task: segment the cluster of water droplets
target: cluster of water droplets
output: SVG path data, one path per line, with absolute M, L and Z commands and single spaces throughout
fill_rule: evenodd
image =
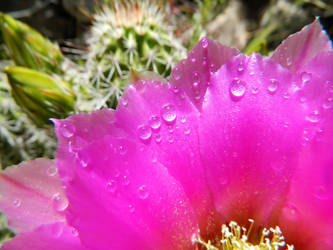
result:
M 142 124 L 137 127 L 137 133 L 140 140 L 145 143 L 149 143 L 153 137 L 156 143 L 160 143 L 162 141 L 162 137 L 160 133 L 160 132 L 161 127 L 163 122 L 167 128 L 168 127 L 170 133 L 173 133 L 175 124 L 177 119 L 177 116 L 176 107 L 172 104 L 167 103 L 161 107 L 160 114 L 154 114 L 149 117 L 148 122 L 147 124 Z
M 130 178 L 130 173 L 128 169 L 127 169 L 120 171 L 117 169 L 115 169 L 112 178 L 111 178 L 106 182 L 105 187 L 106 192 L 113 196 L 115 198 L 121 198 L 121 192 L 127 192 L 126 189 L 133 185 Z M 148 189 L 146 185 L 138 185 L 136 189 L 136 196 L 141 200 L 146 200 L 149 196 L 150 195 Z M 131 214 L 135 211 L 135 207 L 134 203 L 136 202 L 129 201 L 128 206 L 128 210 Z

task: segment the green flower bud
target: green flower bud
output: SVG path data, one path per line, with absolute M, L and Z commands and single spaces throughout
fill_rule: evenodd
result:
M 38 126 L 42 126 L 50 123 L 49 118 L 63 118 L 69 115 L 74 109 L 75 96 L 71 89 L 70 84 L 60 79 L 50 76 L 45 73 L 23 67 L 15 66 L 8 66 L 5 70 L 11 88 L 12 94 L 17 104 L 23 108 Z
M 16 65 L 51 73 L 62 73 L 61 68 L 61 63 L 63 59 L 63 56 L 57 45 L 54 44 L 39 33 L 27 25 L 5 14 L 0 14 L 0 28 L 2 35 L 3 41 L 7 48 L 11 57 Z

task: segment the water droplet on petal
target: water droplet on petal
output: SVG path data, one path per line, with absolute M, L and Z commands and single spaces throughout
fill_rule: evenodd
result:
M 291 57 L 287 57 L 286 60 L 287 67 L 288 65 L 289 67 L 292 63 Z
M 17 199 L 13 201 L 14 208 L 15 207 L 17 208 L 21 206 L 21 201 Z
M 52 198 L 53 202 L 53 208 L 59 212 L 61 212 L 65 210 L 68 206 L 68 202 L 67 198 L 63 195 L 59 193 L 55 193 L 57 194 L 54 194 Z
M 128 207 L 131 214 L 132 213 L 136 210 L 135 209 L 134 205 L 130 204 Z
M 138 190 L 139 198 L 142 199 L 146 199 L 149 195 L 149 194 L 147 190 L 146 185 L 141 185 L 143 186 L 140 186 Z
M 256 95 L 259 91 L 258 87 L 253 87 L 252 90 L 252 94 Z
M 119 148 L 119 154 L 121 155 L 125 155 L 127 152 L 127 147 L 122 145 L 120 145 Z
M 164 105 L 161 111 L 161 115 L 163 119 L 166 123 L 173 123 L 176 119 L 177 115 L 175 109 L 175 107 L 173 105 L 167 104 L 165 105 Z
M 51 166 L 47 168 L 46 173 L 47 175 L 51 177 L 56 175 L 58 171 L 57 167 Z
M 155 142 L 159 144 L 162 140 L 162 136 L 160 134 L 156 134 L 154 135 L 155 141 Z
M 299 100 L 301 103 L 305 103 L 306 101 L 306 97 L 302 96 L 300 96 Z
M 323 106 L 324 109 L 329 109 L 333 108 L 333 97 L 328 97 L 324 102 L 322 106 Z
M 230 85 L 230 92 L 231 98 L 235 101 L 237 101 L 241 99 L 244 95 L 246 90 L 245 83 L 244 81 L 237 79 L 233 79 Z
M 72 124 L 67 122 L 63 122 L 63 124 L 62 122 L 59 129 L 62 136 L 66 138 L 69 138 L 73 136 L 75 132 L 75 126 Z
M 176 95 L 179 91 L 179 88 L 178 87 L 173 85 L 172 88 L 173 91 Z
M 270 79 L 270 81 L 267 88 L 269 93 L 271 94 L 275 93 L 278 88 L 278 86 L 279 82 L 275 79 Z
M 122 178 L 121 183 L 122 181 L 122 185 L 127 186 L 130 184 L 130 181 L 127 175 L 124 175 Z
M 208 47 L 208 40 L 205 36 L 203 39 L 202 37 L 201 43 L 203 49 L 204 47 L 204 49 Z
M 291 221 L 297 221 L 299 220 L 301 216 L 297 208 L 292 204 L 290 204 L 286 205 L 282 210 L 282 213 L 285 218 Z
M 177 81 L 181 78 L 181 74 L 178 66 L 176 66 L 173 72 L 173 76 L 176 81 Z
M 173 135 L 171 135 L 168 137 L 168 141 L 169 143 L 173 143 L 174 142 L 174 138 Z
M 301 79 L 304 84 L 308 83 L 312 78 L 312 74 L 307 72 L 302 72 L 301 75 Z
M 79 156 L 79 161 L 80 165 L 82 168 L 86 168 L 88 166 L 90 159 L 90 158 L 87 154 L 83 153 L 82 152 Z
M 109 180 L 111 181 L 107 182 L 106 187 L 106 191 L 110 193 L 115 193 L 116 189 L 116 184 L 114 180 Z
M 290 96 L 288 92 L 285 92 L 283 95 L 284 100 L 285 99 L 289 99 L 290 97 Z
M 120 171 L 117 169 L 115 169 L 114 172 L 114 177 L 117 178 L 120 176 Z
M 161 121 L 160 117 L 156 115 L 152 115 L 149 120 L 149 124 L 152 129 L 154 130 L 158 130 L 159 129 L 161 125 Z
M 241 62 L 241 64 L 239 64 L 237 69 L 238 73 L 242 73 L 244 70 L 244 66 Z
M 127 99 L 123 97 L 122 99 L 121 97 L 121 103 L 125 108 L 128 104 L 128 100 Z
M 306 120 L 308 120 L 310 122 L 315 123 L 319 122 L 320 118 L 320 114 L 318 110 L 316 110 L 312 112 L 307 116 L 306 115 Z
M 77 237 L 79 235 L 78 230 L 73 227 L 72 226 L 71 232 L 74 237 Z
M 196 62 L 196 58 L 194 56 L 192 59 L 191 57 L 191 62 L 194 63 Z
M 145 125 L 139 125 L 137 131 L 138 129 L 138 134 L 139 138 L 143 141 L 148 141 L 150 138 L 152 134 L 151 128 L 149 126 Z
M 184 133 L 184 134 L 189 135 L 191 132 L 191 130 L 189 127 L 185 128 Z

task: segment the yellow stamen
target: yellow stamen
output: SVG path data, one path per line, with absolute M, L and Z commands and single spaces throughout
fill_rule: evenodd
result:
M 193 240 L 194 243 L 197 243 L 196 249 L 199 250 L 207 249 L 208 250 L 278 250 L 283 248 L 288 250 L 292 250 L 294 249 L 293 245 L 286 245 L 284 238 L 281 231 L 277 225 L 275 228 L 263 229 L 261 235 L 260 242 L 256 245 L 249 242 L 250 235 L 254 224 L 254 220 L 249 219 L 250 225 L 248 231 L 246 228 L 239 226 L 236 222 L 232 221 L 227 225 L 222 225 L 221 231 L 222 235 L 221 240 L 212 243 L 209 239 L 208 242 L 201 239 L 200 235 L 196 236 Z

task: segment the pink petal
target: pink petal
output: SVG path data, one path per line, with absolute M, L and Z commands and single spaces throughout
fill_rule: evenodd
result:
M 198 139 L 198 118 L 200 114 L 184 91 L 174 85 L 160 84 L 157 82 L 142 81 L 129 88 L 122 98 L 120 102 L 127 104 L 118 106 L 115 116 L 116 122 L 126 130 L 132 139 L 137 141 L 153 155 L 152 157 L 165 166 L 171 175 L 181 182 L 181 184 L 195 211 L 199 224 L 202 235 L 210 234 L 220 229 L 220 223 L 217 218 L 215 209 L 205 177 L 204 167 L 201 162 L 199 151 L 200 146 Z M 147 126 L 152 135 L 146 140 L 142 140 L 140 128 Z
M 247 224 L 250 217 L 255 220 L 257 225 L 264 226 L 268 224 L 275 226 L 279 209 L 288 190 L 288 185 L 297 165 L 298 157 L 302 141 L 302 132 L 305 122 L 305 112 L 296 95 L 293 95 L 292 76 L 289 71 L 267 58 L 252 53 L 251 57 L 240 55 L 224 65 L 211 79 L 211 84 L 208 88 L 202 110 L 199 136 L 201 153 L 201 158 L 206 167 L 207 180 L 210 185 L 216 206 L 225 221 L 234 220 L 238 222 Z M 243 70 L 239 73 L 238 66 L 242 65 Z
M 318 54 L 325 51 L 327 52 L 332 50 L 332 48 L 328 37 L 319 22 L 319 19 L 316 19 L 313 23 L 309 25 L 304 27 L 301 31 L 290 36 L 276 49 L 271 58 L 286 68 L 292 71 L 299 71 Z
M 16 167 L 10 167 L 0 173 L 0 210 L 7 216 L 9 226 L 18 232 L 22 232 L 32 230 L 40 225 L 65 220 L 63 211 L 68 204 L 67 200 L 61 187 L 61 183 L 57 173 L 57 168 L 52 160 L 44 159 L 38 159 L 31 161 L 20 164 Z
M 240 52 L 236 49 L 227 48 L 216 41 L 204 37 L 192 50 L 189 54 L 187 59 L 182 61 L 176 65 L 172 72 L 170 79 L 170 83 L 185 90 L 185 92 L 198 109 L 200 110 L 206 90 L 210 82 L 211 74 L 217 71 L 220 67 Z
M 29 232 L 24 232 L 19 234 L 9 241 L 4 244 L 1 249 L 6 250 L 47 250 L 82 250 L 86 248 L 82 247 L 76 231 L 72 228 L 68 227 L 65 223 L 59 222 L 55 223 L 46 225 L 42 225 L 34 230 Z
M 89 248 L 102 249 L 134 249 L 186 249 L 192 246 L 191 237 L 197 230 L 196 220 L 188 200 L 180 184 L 169 173 L 165 166 L 155 160 L 150 150 L 145 148 L 143 142 L 138 142 L 139 138 L 119 129 L 119 125 L 114 120 L 113 114 L 104 111 L 95 112 L 91 115 L 83 115 L 73 116 L 65 120 L 56 122 L 56 128 L 59 141 L 58 159 L 57 163 L 65 185 L 70 205 L 67 211 L 67 216 L 69 223 L 76 227 L 84 244 Z M 77 135 L 83 136 L 84 141 L 89 136 L 89 143 L 81 148 L 69 146 L 76 140 Z M 95 137 L 84 128 L 96 125 L 103 127 L 105 134 L 99 130 L 99 138 Z M 70 136 L 61 130 L 68 127 L 75 128 L 75 132 Z M 88 121 L 83 128 L 81 120 Z M 103 112 L 104 119 L 99 121 L 98 117 L 102 117 Z M 63 124 L 68 124 L 64 128 Z
M 303 149 L 300 158 L 299 166 L 290 186 L 290 192 L 286 201 L 281 218 L 281 224 L 285 225 L 285 232 L 288 228 L 287 238 L 294 239 L 298 239 L 300 249 L 333 249 L 333 219 L 332 215 L 333 207 L 333 128 L 333 73 L 332 69 L 333 61 L 333 52 L 322 52 L 309 63 L 304 69 L 304 71 L 294 76 L 295 79 L 301 79 L 301 87 L 298 92 L 303 102 L 304 107 L 307 111 L 307 125 L 303 131 L 305 140 Z M 307 77 L 307 81 L 303 81 L 305 73 Z

